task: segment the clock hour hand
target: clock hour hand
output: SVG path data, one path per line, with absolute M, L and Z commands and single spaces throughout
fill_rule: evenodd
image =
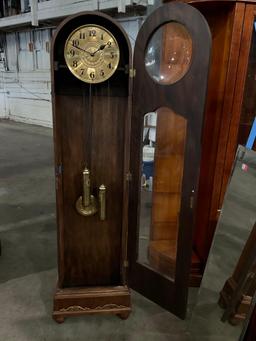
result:
M 102 45 L 95 51 L 90 55 L 93 56 L 99 51 L 104 49 L 107 45 L 108 44 L 104 44 Z

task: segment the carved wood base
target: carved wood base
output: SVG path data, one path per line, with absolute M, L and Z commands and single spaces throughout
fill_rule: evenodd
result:
M 86 288 L 64 288 L 66 289 L 57 288 L 54 299 L 53 319 L 58 323 L 63 323 L 65 318 L 65 317 L 99 313 L 115 314 L 124 319 L 128 318 L 131 311 L 130 290 L 125 286 L 118 286 L 116 287 L 108 287 Z

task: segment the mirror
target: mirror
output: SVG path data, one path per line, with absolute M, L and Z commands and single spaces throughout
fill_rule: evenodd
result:
M 187 72 L 190 66 L 192 57 L 192 40 L 189 33 L 184 25 L 176 22 L 170 22 L 159 27 L 152 36 L 149 41 L 146 49 L 145 58 L 145 66 L 148 73 L 151 78 L 158 83 L 163 84 L 173 84 L 182 78 Z
M 179 228 L 179 217 L 181 201 L 184 160 L 187 122 L 185 118 L 175 113 L 171 109 L 165 108 L 161 108 L 154 112 L 148 113 L 144 116 L 143 137 L 141 156 L 142 154 L 140 204 L 139 250 L 138 255 L 138 261 L 144 265 L 148 266 L 162 275 L 174 279 L 176 262 L 177 241 Z
M 239 146 L 237 152 L 232 175 L 225 196 L 223 205 L 210 252 L 196 303 L 189 326 L 189 331 L 195 340 L 200 340 L 210 335 L 223 340 L 238 340 L 242 330 L 244 322 L 246 318 L 246 314 L 250 309 L 250 303 L 252 299 L 248 295 L 255 293 L 256 286 L 255 275 L 251 277 L 251 273 L 255 267 L 256 261 L 256 249 L 252 247 L 249 254 L 248 242 L 256 236 L 256 152 L 249 150 L 242 146 Z M 231 315 L 226 313 L 235 302 Z M 243 273 L 248 266 L 249 276 L 244 276 Z M 229 319 L 225 323 L 220 320 Z M 234 298 L 240 299 L 234 302 Z M 254 240 L 252 245 L 256 245 Z M 243 287 L 239 287 L 241 283 Z M 242 289 L 241 293 L 238 289 Z

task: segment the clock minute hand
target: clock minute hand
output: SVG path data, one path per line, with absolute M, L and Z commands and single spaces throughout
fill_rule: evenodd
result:
M 89 56 L 93 56 L 94 55 L 90 52 L 77 46 L 72 46 L 80 50 L 89 54 L 91 55 Z

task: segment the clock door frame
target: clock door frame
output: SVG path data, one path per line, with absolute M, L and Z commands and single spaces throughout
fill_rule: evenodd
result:
M 130 293 L 127 283 L 127 260 L 128 188 L 127 175 L 129 171 L 129 142 L 131 111 L 131 80 L 129 76 L 131 65 L 131 49 L 129 40 L 123 28 L 109 16 L 96 12 L 83 12 L 67 18 L 60 25 L 55 33 L 51 51 L 53 120 L 55 159 L 58 256 L 58 281 L 54 301 L 53 319 L 62 324 L 65 317 L 87 314 L 102 313 L 116 314 L 122 318 L 127 318 L 131 310 Z M 94 88 L 78 79 L 68 70 L 64 60 L 64 44 L 70 33 L 77 27 L 88 24 L 99 25 L 111 31 L 119 43 L 120 51 L 119 69 L 105 82 L 96 84 Z M 99 213 L 87 217 L 80 215 L 76 209 L 76 203 L 82 192 L 82 172 L 85 166 L 90 168 L 92 194 L 99 200 L 98 188 L 102 183 L 106 185 L 106 220 L 100 221 Z
M 131 145 L 130 168 L 132 176 L 130 187 L 129 216 L 128 250 L 129 258 L 129 283 L 130 287 L 181 318 L 185 319 L 188 293 L 190 267 L 192 254 L 192 244 L 195 214 L 195 205 L 191 206 L 192 202 L 196 203 L 200 161 L 201 143 L 201 132 L 207 85 L 208 69 L 210 56 L 211 38 L 209 27 L 201 13 L 191 6 L 181 3 L 171 3 L 160 7 L 147 18 L 139 32 L 135 45 L 134 58 L 134 66 L 136 73 L 133 83 L 133 108 L 131 126 Z M 187 132 L 186 136 L 184 165 L 179 223 L 180 224 L 178 236 L 175 275 L 172 280 L 149 266 L 138 261 L 140 200 L 140 195 L 142 168 L 142 132 L 145 113 L 156 111 L 160 108 L 168 108 L 187 120 Z M 145 53 L 148 42 L 155 31 L 161 26 L 170 22 L 176 22 L 185 26 L 191 37 L 193 48 L 191 65 L 186 74 L 178 81 L 171 85 L 160 85 L 150 77 L 145 67 Z

